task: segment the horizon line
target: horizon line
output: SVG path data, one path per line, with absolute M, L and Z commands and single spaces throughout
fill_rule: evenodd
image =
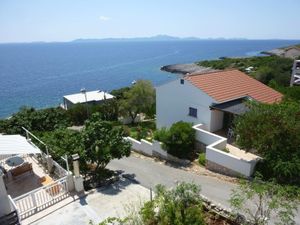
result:
M 205 38 L 190 36 L 184 37 L 180 37 L 167 35 L 163 35 L 157 34 L 159 35 L 151 36 L 147 36 L 125 37 L 117 37 L 95 38 L 77 38 L 69 40 L 63 41 L 28 41 L 6 42 L 0 42 L 0 44 L 41 44 L 62 43 L 78 43 L 82 41 L 81 43 L 97 42 L 101 42 L 101 41 L 105 42 L 122 41 L 129 41 L 133 39 L 148 39 L 147 41 L 193 41 L 210 40 L 221 41 L 232 40 L 259 41 L 276 40 L 281 41 L 279 40 L 286 41 L 300 41 L 300 37 L 299 39 L 289 38 L 256 38 L 234 37 L 230 38 L 222 37 L 209 37 Z M 157 39 L 155 40 L 155 38 L 168 38 L 170 39 L 161 40 Z M 141 41 L 145 41 L 147 40 L 138 40 Z

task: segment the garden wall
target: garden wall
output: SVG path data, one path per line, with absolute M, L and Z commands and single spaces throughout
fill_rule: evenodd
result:
M 238 176 L 243 175 L 241 176 L 249 177 L 253 174 L 254 170 L 257 160 L 248 160 L 240 158 L 230 153 L 221 151 L 226 148 L 227 143 L 227 139 L 212 133 L 205 130 L 205 128 L 202 124 L 198 124 L 193 127 L 196 131 L 196 140 L 206 145 L 206 168 L 221 173 L 232 176 Z
M 149 156 L 153 156 L 172 162 L 178 163 L 183 165 L 187 165 L 191 162 L 188 160 L 180 159 L 174 156 L 169 154 L 162 148 L 162 144 L 159 142 L 155 140 L 152 143 L 146 140 L 142 139 L 139 141 L 131 137 L 126 137 L 126 141 L 127 139 L 132 145 L 132 150 L 145 155 Z

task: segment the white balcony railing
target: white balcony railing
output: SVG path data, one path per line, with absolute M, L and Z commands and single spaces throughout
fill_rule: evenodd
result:
M 18 197 L 13 199 L 18 210 L 19 215 L 22 220 L 54 204 L 59 201 L 60 201 L 69 196 L 68 194 L 67 177 L 65 177 L 58 180 L 53 183 L 43 187 L 34 190 L 30 192 L 24 194 Z

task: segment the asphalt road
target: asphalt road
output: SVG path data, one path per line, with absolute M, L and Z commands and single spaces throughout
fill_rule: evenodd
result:
M 174 186 L 178 182 L 184 181 L 187 182 L 192 182 L 196 184 L 201 186 L 201 193 L 209 199 L 221 204 L 226 207 L 230 207 L 228 200 L 230 197 L 231 190 L 236 186 L 234 184 L 211 177 L 198 175 L 194 173 L 166 165 L 160 162 L 156 162 L 150 159 L 132 156 L 118 160 L 113 160 L 108 166 L 109 169 L 116 170 L 120 170 L 124 174 L 129 177 L 133 178 L 141 185 L 147 188 L 154 188 L 158 184 L 162 184 L 168 187 Z
M 230 198 L 231 191 L 236 185 L 213 177 L 197 175 L 195 173 L 172 167 L 164 164 L 160 162 L 156 162 L 150 159 L 146 158 L 142 158 L 134 156 L 129 157 L 118 160 L 114 160 L 108 164 L 108 168 L 114 170 L 119 170 L 124 174 L 136 180 L 136 182 L 143 186 L 147 188 L 152 188 L 158 184 L 162 184 L 168 187 L 172 187 L 178 182 L 193 182 L 201 186 L 202 194 L 215 203 L 227 208 L 230 208 L 230 205 L 228 201 Z M 299 209 L 295 219 L 295 223 L 300 225 L 300 212 Z

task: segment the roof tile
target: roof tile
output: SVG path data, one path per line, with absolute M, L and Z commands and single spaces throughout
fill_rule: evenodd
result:
M 188 75 L 184 78 L 192 83 L 192 84 L 206 93 L 217 101 L 220 102 L 226 101 L 244 96 L 249 96 L 256 100 L 260 102 L 267 103 L 272 103 L 281 101 L 283 95 L 269 87 L 258 81 L 252 78 L 246 74 L 238 70 L 227 70 L 223 71 L 212 72 L 204 74 L 198 74 Z

